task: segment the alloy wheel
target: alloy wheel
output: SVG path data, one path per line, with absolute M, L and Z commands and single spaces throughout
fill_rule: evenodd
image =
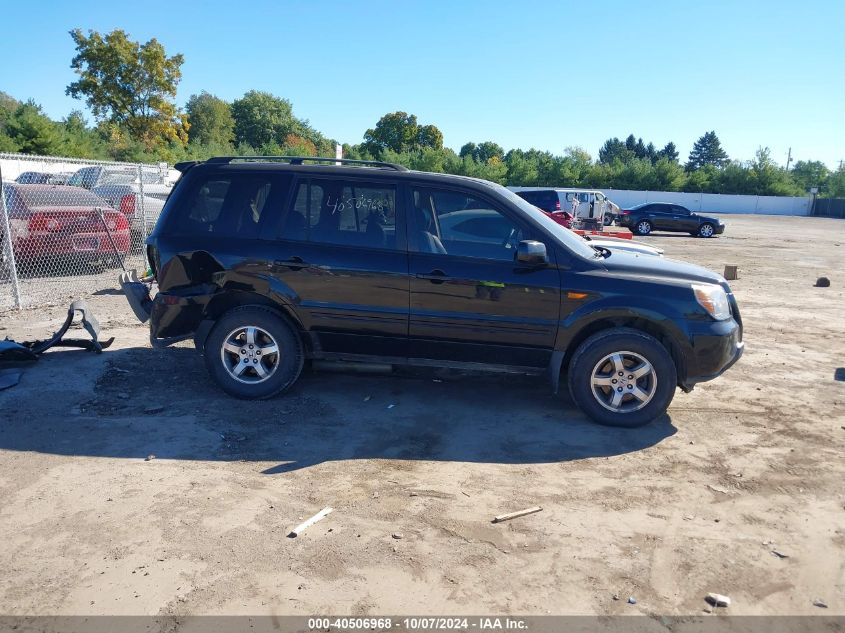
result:
M 280 361 L 280 351 L 277 341 L 265 330 L 255 326 L 242 326 L 233 330 L 227 335 L 221 348 L 221 360 L 230 377 L 245 384 L 255 384 L 263 382 L 271 377 L 279 367 Z
M 618 351 L 604 356 L 594 367 L 591 377 L 591 387 L 594 398 L 605 408 L 615 413 L 629 413 L 641 409 L 653 399 L 657 388 L 657 376 L 653 365 L 642 355 L 629 351 Z

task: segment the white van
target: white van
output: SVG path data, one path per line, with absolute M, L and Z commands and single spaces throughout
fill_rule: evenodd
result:
M 570 212 L 578 221 L 579 228 L 596 229 L 602 225 L 610 225 L 619 214 L 619 207 L 607 198 L 601 191 L 577 188 L 523 187 L 507 187 L 533 204 L 537 204 L 529 196 L 533 198 L 530 192 L 549 192 L 553 191 L 557 194 L 559 205 L 558 210 Z M 528 195 L 520 195 L 523 191 Z M 544 209 L 551 212 L 551 209 Z

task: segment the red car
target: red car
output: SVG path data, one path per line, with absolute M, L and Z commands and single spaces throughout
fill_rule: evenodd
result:
M 71 186 L 35 184 L 4 184 L 3 189 L 6 207 L 10 221 L 11 236 L 16 260 L 25 261 L 72 256 L 83 257 L 87 259 L 108 259 L 116 254 L 103 224 L 103 219 L 111 234 L 118 253 L 122 256 L 128 252 L 130 244 L 129 224 L 125 216 L 107 205 L 103 199 L 85 189 Z M 98 214 L 97 208 L 102 210 L 103 218 Z
M 543 213 L 552 219 L 557 223 L 567 228 L 572 228 L 572 221 L 573 217 L 572 214 L 566 211 L 560 211 L 550 212 L 540 209 Z

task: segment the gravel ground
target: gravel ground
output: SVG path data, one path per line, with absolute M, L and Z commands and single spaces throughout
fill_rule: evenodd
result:
M 25 372 L 20 384 L 0 394 L 0 614 L 598 614 L 702 614 L 708 591 L 729 595 L 731 614 L 845 614 L 845 339 L 842 335 L 845 277 L 845 221 L 816 218 L 727 216 L 727 234 L 710 240 L 670 235 L 644 238 L 674 256 L 721 271 L 727 263 L 740 267 L 734 287 L 745 322 L 746 355 L 727 375 L 676 397 L 666 417 L 636 430 L 618 430 L 592 425 L 563 394 L 554 396 L 539 378 L 417 371 L 387 375 L 309 371 L 288 395 L 261 403 L 234 401 L 215 389 L 190 346 L 153 351 L 121 296 L 102 291 L 88 301 L 114 345 L 101 356 L 79 351 L 51 351 Z M 21 340 L 45 336 L 61 323 L 64 307 L 0 313 L 0 334 Z M 286 536 L 293 526 L 328 505 L 335 511 L 295 540 Z M 494 525 L 492 516 L 538 504 L 542 512 Z M 820 275 L 830 277 L 831 288 L 813 287 Z

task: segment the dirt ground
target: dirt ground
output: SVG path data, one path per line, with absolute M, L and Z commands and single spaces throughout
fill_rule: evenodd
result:
M 152 350 L 121 295 L 103 293 L 88 300 L 114 345 L 101 356 L 79 351 L 51 351 L 25 372 L 19 385 L 0 393 L 0 614 L 619 614 L 701 614 L 708 591 L 729 595 L 732 614 L 845 614 L 845 295 L 845 220 L 728 215 L 726 235 L 710 240 L 668 235 L 645 238 L 668 254 L 721 271 L 726 263 L 739 265 L 740 279 L 733 284 L 745 322 L 746 355 L 728 374 L 685 395 L 679 391 L 666 417 L 638 430 L 618 430 L 592 425 L 563 394 L 554 396 L 539 378 L 406 371 L 394 376 L 308 371 L 289 395 L 261 403 L 233 401 L 213 387 L 192 347 Z M 45 336 L 62 322 L 64 307 L 0 314 L 0 335 L 22 340 Z M 335 511 L 295 540 L 286 536 L 293 526 L 328 505 Z M 492 525 L 494 515 L 539 505 L 540 513 Z M 813 287 L 821 275 L 831 278 L 831 288 Z

